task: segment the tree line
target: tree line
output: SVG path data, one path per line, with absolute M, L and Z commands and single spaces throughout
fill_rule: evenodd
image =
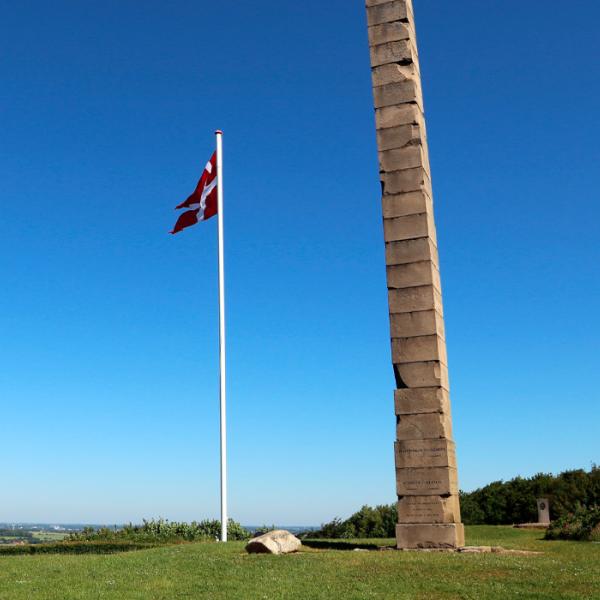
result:
M 517 477 L 508 481 L 496 481 L 470 492 L 460 491 L 462 521 L 468 525 L 478 524 L 503 525 L 537 522 L 537 498 L 549 498 L 551 520 L 567 518 L 571 514 L 580 513 L 582 509 L 593 509 L 600 506 L 600 468 L 594 464 L 589 471 L 581 470 L 570 470 L 556 475 L 541 473 L 528 478 Z M 330 522 L 322 524 L 318 531 L 305 532 L 302 537 L 335 539 L 350 538 L 381 538 L 394 537 L 397 520 L 396 503 L 388 505 L 380 505 L 375 507 L 365 506 L 345 520 L 337 517 Z
M 582 469 L 565 471 L 557 475 L 546 473 L 540 473 L 529 478 L 517 477 L 508 481 L 496 481 L 470 492 L 460 492 L 462 521 L 466 524 L 486 524 L 495 525 L 537 522 L 537 509 L 536 498 L 548 498 L 550 502 L 550 517 L 554 520 L 575 512 L 582 507 L 592 508 L 600 505 L 600 468 L 593 464 L 589 472 Z

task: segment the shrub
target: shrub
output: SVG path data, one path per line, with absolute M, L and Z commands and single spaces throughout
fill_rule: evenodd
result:
M 221 537 L 221 525 L 219 520 L 206 520 L 188 523 L 182 522 L 173 522 L 160 518 L 149 520 L 144 520 L 141 525 L 128 524 L 121 528 L 102 528 L 98 529 L 86 528 L 81 531 L 70 534 L 67 541 L 125 540 L 154 543 L 152 542 L 168 543 L 201 541 L 212 541 Z M 251 534 L 238 523 L 229 518 L 228 525 L 228 539 L 235 540 L 248 540 Z
M 545 539 L 554 540 L 596 541 L 596 537 L 600 539 L 600 507 L 580 507 L 575 511 L 564 516 L 554 521 L 546 531 Z
M 467 493 L 460 490 L 460 503 L 461 517 L 463 522 L 470 525 L 475 524 L 484 524 L 486 519 L 485 511 L 480 507 L 478 502 L 472 493 Z
M 386 538 L 395 536 L 395 526 L 397 522 L 396 504 L 390 505 L 380 505 L 373 508 L 369 506 L 363 506 L 360 510 L 344 521 L 336 517 L 331 522 L 323 524 L 320 530 L 306 533 L 306 537 L 315 538 L 340 539 L 357 538 Z
M 43 543 L 19 545 L 12 545 L 0 546 L 0 555 L 49 554 L 108 554 L 151 548 L 160 544 L 152 543 L 135 542 L 128 540 L 105 540 L 99 539 L 92 541 L 76 541 L 48 543 Z
M 529 478 L 517 477 L 509 481 L 495 481 L 470 493 L 460 491 L 461 513 L 463 522 L 468 525 L 477 524 L 504 525 L 537 521 L 537 498 L 548 497 L 550 501 L 551 519 L 558 519 L 576 511 L 580 507 L 600 506 L 600 468 L 593 464 L 590 471 L 576 470 L 566 471 L 556 476 L 549 474 L 541 473 Z M 394 537 L 397 518 L 395 504 L 373 507 L 365 506 L 346 520 L 335 517 L 331 522 L 322 524 L 320 530 L 302 533 L 301 537 L 328 539 Z M 592 535 L 600 537 L 600 524 Z
M 579 470 L 566 471 L 556 476 L 541 473 L 529 478 L 517 477 L 507 482 L 497 481 L 469 493 L 461 492 L 461 510 L 463 522 L 467 524 L 508 524 L 532 522 L 537 521 L 536 498 L 546 497 L 550 499 L 551 519 L 557 519 L 573 512 L 580 506 L 593 506 L 600 505 L 600 468 L 593 464 L 591 471 Z

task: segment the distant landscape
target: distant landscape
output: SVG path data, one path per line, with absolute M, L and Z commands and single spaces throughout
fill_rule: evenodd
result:
M 80 530 L 83 526 L 75 525 L 28 524 L 24 523 L 0 523 L 0 545 L 13 544 L 35 544 L 39 543 L 61 541 L 72 532 Z
M 600 503 L 600 467 L 592 463 L 590 470 L 578 469 L 568 470 L 558 474 L 540 473 L 528 478 L 516 477 L 508 481 L 496 481 L 470 492 L 460 491 L 462 521 L 469 525 L 509 525 L 517 523 L 534 522 L 537 518 L 536 498 L 544 497 L 549 499 L 552 520 L 558 520 L 575 513 L 583 507 L 596 510 Z M 364 507 L 345 520 L 336 517 L 332 521 L 318 525 L 291 525 L 267 523 L 241 526 L 249 533 L 278 528 L 287 530 L 295 534 L 309 534 L 313 537 L 342 538 L 349 537 L 393 537 L 396 520 L 396 503 L 374 508 Z M 61 541 L 70 535 L 88 529 L 120 530 L 128 524 L 50 523 L 0 523 L 0 545 L 15 544 L 35 544 Z
M 121 529 L 125 524 L 106 524 L 72 523 L 68 524 L 64 523 L 0 523 L 0 545 L 22 544 L 36 544 L 61 541 L 71 534 L 82 531 L 88 528 L 99 529 L 103 528 L 116 529 Z M 318 526 L 281 525 L 276 527 L 295 533 L 319 529 Z M 243 525 L 249 531 L 256 531 L 265 527 L 264 525 Z

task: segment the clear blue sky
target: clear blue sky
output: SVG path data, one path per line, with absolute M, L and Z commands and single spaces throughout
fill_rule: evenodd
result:
M 229 320 L 230 503 L 232 516 L 245 523 L 311 524 L 349 514 L 362 505 L 394 501 L 394 416 L 379 187 L 363 2 L 309 0 L 240 2 L 42 2 L 4 3 L 0 31 L 0 183 L 1 201 L 0 387 L 2 432 L 0 520 L 119 522 L 154 516 L 189 519 L 218 516 L 218 410 L 216 220 L 169 237 L 177 204 L 191 192 L 212 149 L 214 128 L 225 130 L 226 253 Z M 599 459 L 599 191 L 600 6 L 596 1 L 558 2 L 415 0 L 429 137 L 445 305 L 454 423 L 462 489 L 472 489 L 495 479 L 588 466 Z

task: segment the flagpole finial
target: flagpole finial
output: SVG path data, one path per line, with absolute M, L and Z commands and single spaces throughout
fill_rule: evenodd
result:
M 218 128 L 215 132 L 215 134 L 221 134 L 222 136 L 223 132 L 223 131 L 219 129 Z

